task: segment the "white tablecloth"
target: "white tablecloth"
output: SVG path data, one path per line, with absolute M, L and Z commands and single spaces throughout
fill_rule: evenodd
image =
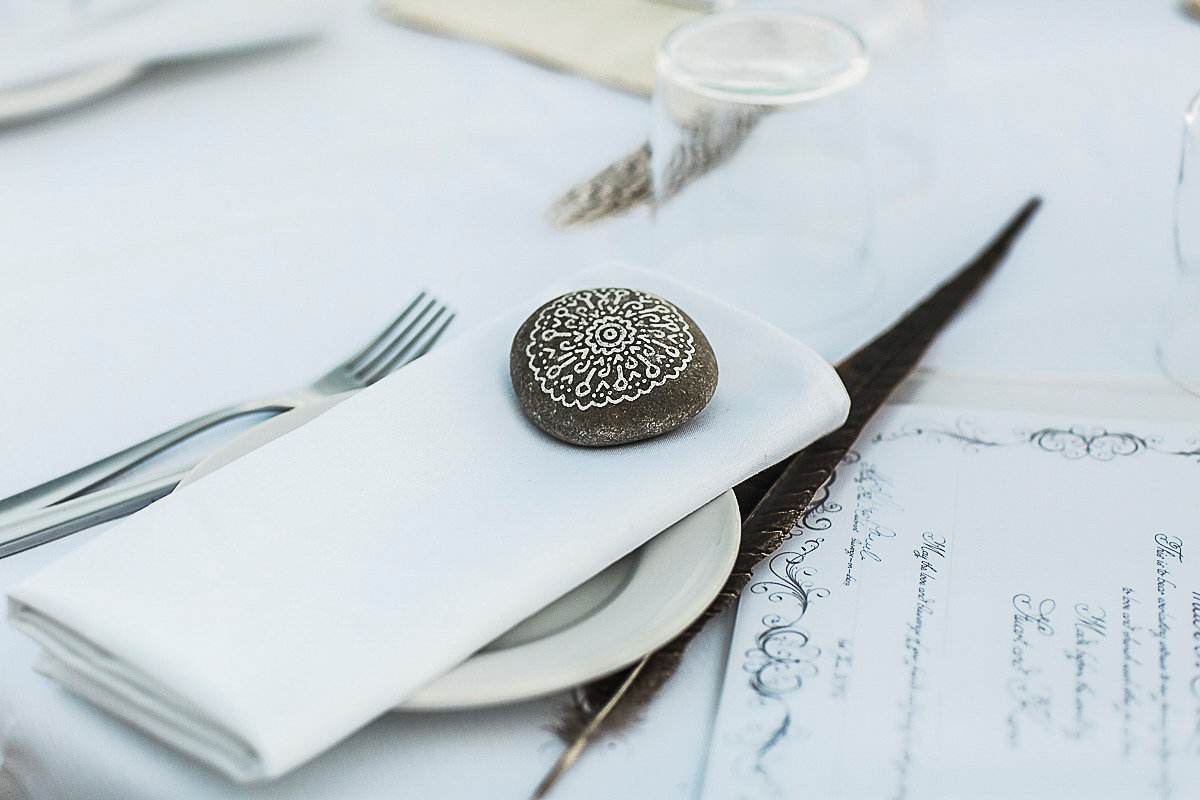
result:
M 558 275 L 606 257 L 642 258 L 648 225 L 643 213 L 569 236 L 551 231 L 541 213 L 562 188 L 645 139 L 646 102 L 471 45 L 424 36 L 374 20 L 356 3 L 336 32 L 324 41 L 222 60 L 160 68 L 106 101 L 0 134 L 0 371 L 6 377 L 0 408 L 0 497 L 30 486 L 220 404 L 302 382 L 341 357 L 388 319 L 417 288 L 429 287 L 461 309 L 460 330 Z M 1173 0 L 975 0 L 937 8 L 941 71 L 936 179 L 922 190 L 890 201 L 881 212 L 874 253 L 887 287 L 868 313 L 805 338 L 831 360 L 841 357 L 973 252 L 1030 193 L 1043 193 L 1047 204 L 1003 271 L 936 346 L 927 364 L 945 370 L 1155 379 L 1154 340 L 1174 273 L 1170 212 L 1183 106 L 1200 85 L 1200 26 L 1178 14 Z M 282 781 L 255 789 L 239 789 L 76 700 L 30 670 L 34 645 L 6 627 L 0 630 L 0 798 L 525 797 L 558 752 L 544 726 L 552 700 L 481 713 L 390 715 Z M 724 632 L 716 627 L 639 731 L 588 756 L 560 787 L 560 797 L 691 797 L 704 745 Z M 0 590 L 102 530 L 98 529 L 0 562 Z M 734 303 L 752 305 L 757 286 L 746 286 Z

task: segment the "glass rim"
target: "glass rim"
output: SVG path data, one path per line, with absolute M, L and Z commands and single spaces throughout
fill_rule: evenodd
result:
M 743 7 L 707 14 L 679 25 L 663 39 L 656 54 L 656 77 L 668 80 L 699 95 L 734 103 L 760 105 L 787 105 L 819 99 L 855 86 L 864 80 L 869 70 L 870 58 L 865 42 L 859 33 L 845 23 L 828 16 L 771 5 Z M 680 65 L 674 53 L 681 41 L 690 35 L 736 21 L 767 17 L 780 17 L 792 22 L 801 22 L 815 29 L 841 36 L 851 47 L 852 53 L 843 66 L 819 82 L 811 81 L 770 93 L 754 92 L 730 86 L 722 86 L 718 80 L 705 80 L 703 74 Z

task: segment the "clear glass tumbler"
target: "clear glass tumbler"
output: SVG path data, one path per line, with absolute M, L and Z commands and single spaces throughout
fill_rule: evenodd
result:
M 779 7 L 750 5 L 705 16 L 682 25 L 664 40 L 657 57 L 651 133 L 655 249 L 659 267 L 793 331 L 831 322 L 864 305 L 877 283 L 866 259 L 875 208 L 862 84 L 870 61 L 863 41 L 852 29 L 833 19 Z
M 871 58 L 870 75 L 865 85 L 872 118 L 873 179 L 881 208 L 898 199 L 907 198 L 931 186 L 936 174 L 936 142 L 941 108 L 938 45 L 929 0 L 719 0 L 717 10 L 747 5 L 788 7 L 837 19 L 853 28 L 864 40 Z
M 1175 208 L 1175 235 L 1180 281 L 1172 296 L 1167 329 L 1159 343 L 1158 352 L 1160 364 L 1167 375 L 1192 392 L 1200 395 L 1200 94 L 1190 104 L 1186 113 Z

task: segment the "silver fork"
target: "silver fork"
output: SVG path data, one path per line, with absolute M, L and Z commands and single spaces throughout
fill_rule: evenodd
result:
M 93 463 L 0 501 L 0 548 L 6 540 L 5 533 L 25 517 L 39 513 L 86 494 L 95 488 L 196 434 L 220 424 L 249 414 L 287 411 L 319 399 L 368 386 L 403 365 L 425 354 L 443 333 L 455 316 L 443 304 L 421 292 L 395 320 L 361 350 L 314 381 L 286 393 L 240 403 L 208 413 Z M 161 486 L 167 478 L 158 478 L 132 486 L 106 490 L 113 498 L 131 494 L 137 486 Z M 145 501 L 145 505 L 170 491 L 173 482 L 165 490 Z

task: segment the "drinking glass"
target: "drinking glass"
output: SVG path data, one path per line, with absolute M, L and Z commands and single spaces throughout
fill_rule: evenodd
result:
M 870 76 L 864 85 L 871 118 L 873 179 L 877 200 L 881 209 L 898 200 L 905 201 L 932 186 L 936 175 L 937 138 L 942 107 L 940 87 L 938 46 L 930 0 L 716 0 L 716 10 L 749 5 L 787 7 L 834 18 L 850 26 L 862 37 L 870 55 Z
M 752 311 L 786 329 L 801 330 L 832 321 L 863 305 L 877 283 L 866 258 L 875 211 L 862 85 L 870 64 L 864 42 L 852 29 L 834 19 L 781 7 L 747 5 L 701 17 L 682 25 L 665 39 L 658 54 L 651 126 L 651 160 L 656 258 L 659 268 Z
M 1179 283 L 1172 296 L 1172 306 L 1169 313 L 1167 330 L 1159 342 L 1158 353 L 1160 364 L 1168 376 L 1193 393 L 1200 394 L 1200 94 L 1191 101 L 1186 113 L 1179 174 L 1175 200 L 1175 240 L 1178 266 L 1180 273 Z

